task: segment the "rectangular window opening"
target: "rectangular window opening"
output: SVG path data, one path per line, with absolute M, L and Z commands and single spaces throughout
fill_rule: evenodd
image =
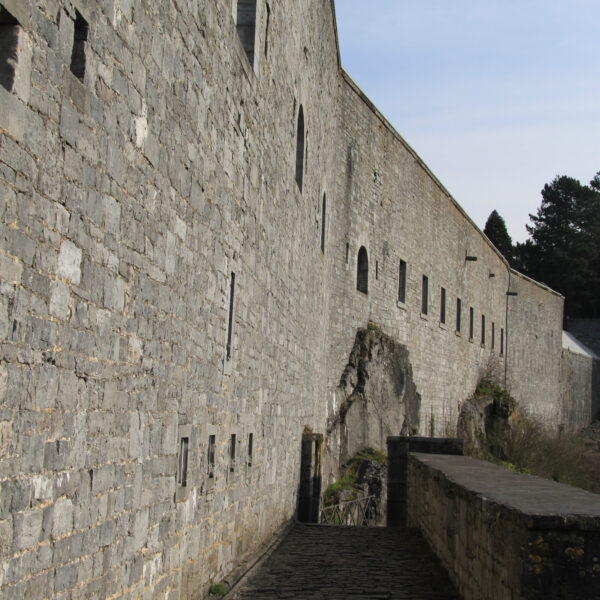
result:
M 21 27 L 18 22 L 4 7 L 0 6 L 0 83 L 8 92 L 12 91 L 14 85 L 16 69 L 18 61 L 18 44 Z
M 495 347 L 495 324 L 496 323 L 492 322 L 491 327 L 491 349 L 493 350 Z
M 422 281 L 422 303 L 421 310 L 422 314 L 427 315 L 428 313 L 428 277 L 423 274 Z
M 230 472 L 234 472 L 235 470 L 236 444 L 236 434 L 231 434 L 230 438 L 229 453 L 229 468 Z
M 248 459 L 247 461 L 248 467 L 252 467 L 253 453 L 253 433 L 249 433 L 248 438 Z
M 235 283 L 235 274 L 233 271 L 231 274 L 230 287 L 229 303 L 228 320 L 227 339 L 226 350 L 226 357 L 227 361 L 231 360 L 232 352 L 232 340 L 233 318 L 234 303 Z
M 237 5 L 237 12 L 236 27 L 238 35 L 250 64 L 254 64 L 255 33 L 256 17 L 256 0 L 238 0 Z
M 469 339 L 472 340 L 474 336 L 474 311 L 473 307 L 470 307 L 469 312 Z
M 270 21 L 271 11 L 270 6 L 267 2 L 266 7 L 267 13 L 266 22 L 265 35 L 264 52 L 264 56 L 267 57 L 268 53 L 268 40 Z
M 378 262 L 377 260 L 376 262 L 376 273 L 375 271 L 376 280 L 378 280 L 379 271 Z
M 485 346 L 486 340 L 486 330 L 485 315 L 482 314 L 481 321 L 481 344 Z
M 209 437 L 207 458 L 208 468 L 208 478 L 214 478 L 215 454 L 215 445 L 216 441 L 215 439 L 215 435 L 210 435 Z
M 505 329 L 501 328 L 500 343 L 500 355 L 503 355 L 504 353 L 504 330 Z
M 178 484 L 183 487 L 186 487 L 187 483 L 188 454 L 189 438 L 187 437 L 182 437 L 180 440 L 179 463 Z
M 349 243 L 346 243 L 346 263 L 348 266 L 349 262 Z
M 400 260 L 399 267 L 399 273 L 398 296 L 398 300 L 403 303 L 407 302 L 406 301 L 406 281 L 407 265 L 404 260 Z
M 89 26 L 87 22 L 80 13 L 76 10 L 76 18 L 74 24 L 74 34 L 70 70 L 79 80 L 83 82 L 85 75 L 86 63 L 85 52 L 85 48 L 88 38 L 89 30 Z
M 440 298 L 440 323 L 445 324 L 446 322 L 446 291 L 444 287 L 441 287 Z
M 460 333 L 461 332 L 461 328 L 462 322 L 461 324 L 462 314 L 462 300 L 459 298 L 457 298 L 456 309 L 456 332 Z

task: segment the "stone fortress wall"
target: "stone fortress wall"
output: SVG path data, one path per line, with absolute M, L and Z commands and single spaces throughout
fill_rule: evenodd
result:
M 7 598 L 188 598 L 200 596 L 296 511 L 302 431 L 325 432 L 328 418 L 340 408 L 335 393 L 357 329 L 371 321 L 407 346 L 421 403 L 420 433 L 443 434 L 456 423 L 458 403 L 470 394 L 488 365 L 503 369 L 518 321 L 525 351 L 532 335 L 527 315 L 536 309 L 524 294 L 521 320 L 506 317 L 510 273 L 505 262 L 425 166 L 340 68 L 333 1 L 327 0 L 199 0 L 0 0 L 4 45 L 0 92 L 0 596 Z M 562 298 L 530 282 L 545 308 L 536 326 L 560 337 Z M 531 380 L 522 401 L 553 411 L 560 399 L 550 383 L 540 396 Z M 358 248 L 368 251 L 368 294 L 356 290 Z M 550 369 L 556 347 L 532 343 L 531 361 Z M 400 259 L 406 262 L 406 293 L 403 302 L 397 297 Z M 423 275 L 428 278 L 427 315 L 420 309 Z M 521 365 L 510 362 L 510 382 L 521 382 Z M 446 289 L 446 323 L 440 323 L 441 287 Z M 456 332 L 456 297 L 462 300 L 461 332 Z M 469 336 L 469 308 L 473 308 L 473 337 Z

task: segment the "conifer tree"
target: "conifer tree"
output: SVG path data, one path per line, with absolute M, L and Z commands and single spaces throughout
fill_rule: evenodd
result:
M 526 226 L 531 239 L 516 248 L 517 267 L 535 279 L 544 283 L 565 296 L 565 315 L 575 317 L 600 317 L 600 305 L 598 301 L 600 294 L 600 171 L 588 185 L 582 185 L 578 180 L 565 176 L 558 176 L 542 189 L 542 202 L 535 215 L 529 215 L 533 225 Z
M 505 258 L 512 264 L 514 254 L 512 240 L 507 230 L 505 222 L 496 210 L 493 210 L 487 220 L 484 230 L 485 234 Z

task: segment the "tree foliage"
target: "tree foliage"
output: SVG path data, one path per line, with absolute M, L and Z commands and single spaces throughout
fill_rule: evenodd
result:
M 502 216 L 494 209 L 488 217 L 484 230 L 484 233 L 505 258 L 511 263 L 513 259 L 513 247 L 512 240 L 507 230 L 505 222 Z
M 600 295 L 600 171 L 588 185 L 582 185 L 578 180 L 565 176 L 558 176 L 542 189 L 542 202 L 535 215 L 530 215 L 531 225 L 526 226 L 531 238 L 523 244 L 517 244 L 515 251 L 515 266 L 535 279 L 544 283 L 565 296 L 565 315 L 575 317 L 600 317 L 599 299 Z

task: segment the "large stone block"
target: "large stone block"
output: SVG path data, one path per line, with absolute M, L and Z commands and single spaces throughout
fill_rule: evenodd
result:
M 58 262 L 57 276 L 63 278 L 72 283 L 78 285 L 81 280 L 81 272 L 82 250 L 70 241 L 65 239 L 61 244 Z

